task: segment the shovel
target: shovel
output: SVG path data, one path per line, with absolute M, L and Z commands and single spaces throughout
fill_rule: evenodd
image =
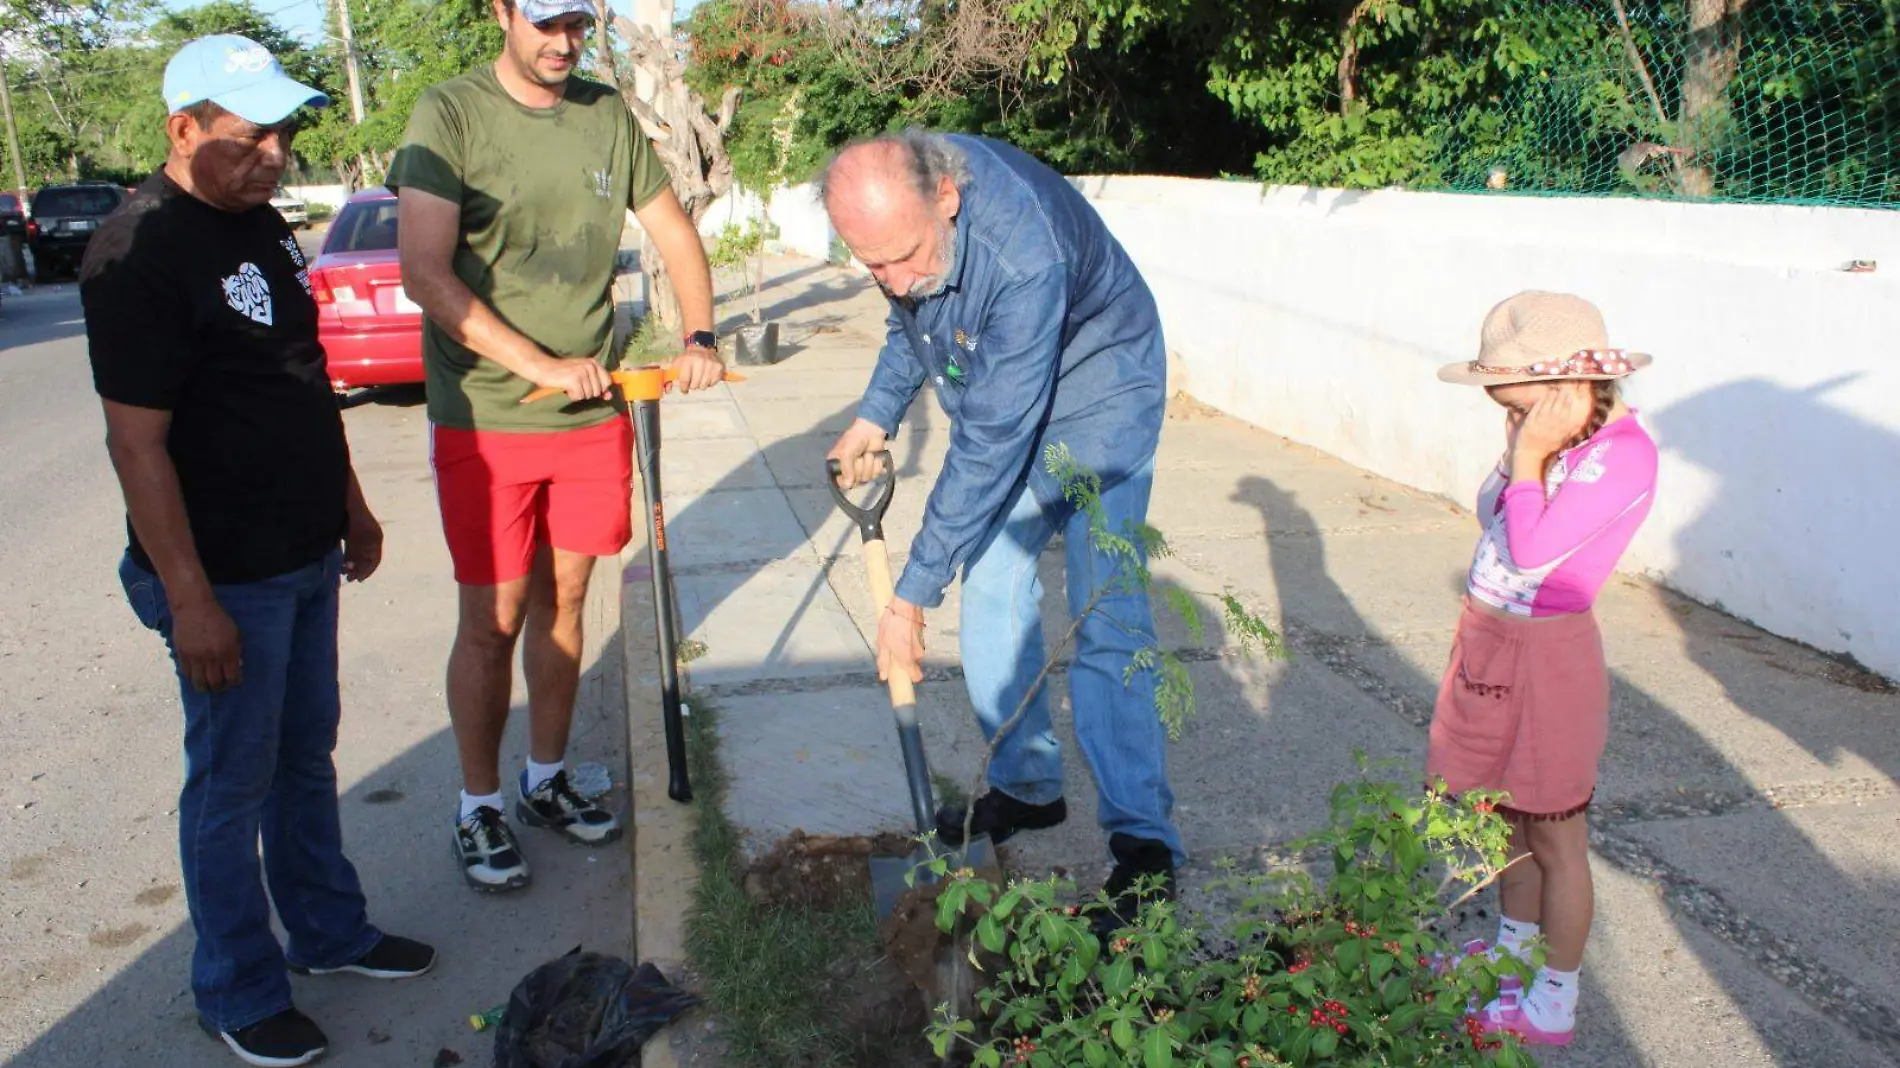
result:
M 678 378 L 675 369 L 655 364 L 612 371 L 610 376 L 627 400 L 635 434 L 635 458 L 644 493 L 648 528 L 649 565 L 655 608 L 658 663 L 661 676 L 662 721 L 669 771 L 668 797 L 683 804 L 693 799 L 686 748 L 682 702 L 677 668 L 679 639 L 676 628 L 660 480 L 661 425 L 658 401 Z M 551 386 L 532 390 L 520 403 L 532 403 L 563 392 Z M 744 382 L 744 376 L 728 372 L 721 379 L 726 382 Z
M 986 835 L 973 836 L 960 850 L 951 850 L 935 838 L 935 805 L 929 771 L 917 718 L 913 684 L 907 675 L 893 671 L 887 681 L 917 833 L 924 840 L 907 856 L 872 856 L 869 861 L 874 902 L 879 919 L 888 918 L 895 908 L 898 898 L 913 886 L 937 881 L 938 876 L 926 866 L 934 859 L 947 859 L 951 871 L 964 867 L 982 868 L 995 865 L 993 846 Z M 865 506 L 854 505 L 837 483 L 843 472 L 836 459 L 827 459 L 828 485 L 840 509 L 857 525 L 862 541 L 864 562 L 875 607 L 880 618 L 894 596 L 894 585 L 881 522 L 894 494 L 895 474 L 890 452 L 879 451 L 882 470 L 872 484 L 878 487 L 876 494 Z

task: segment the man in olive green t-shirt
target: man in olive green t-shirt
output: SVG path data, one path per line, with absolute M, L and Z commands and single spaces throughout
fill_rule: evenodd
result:
M 516 817 L 585 845 L 602 845 L 621 836 L 619 817 L 573 790 L 563 770 L 583 647 L 581 611 L 596 557 L 617 554 L 631 537 L 631 430 L 608 373 L 616 363 L 612 279 L 626 211 L 633 210 L 675 282 L 689 336 L 674 365 L 682 392 L 719 383 L 710 274 L 697 230 L 683 210 L 651 145 L 614 89 L 571 76 L 595 20 L 594 0 L 492 0 L 506 43 L 496 62 L 430 88 L 418 102 L 387 183 L 399 197 L 399 246 L 405 290 L 425 309 L 424 348 L 432 459 L 444 529 L 460 590 L 459 624 L 448 666 L 448 703 L 464 778 L 454 844 L 468 883 L 481 891 L 515 890 L 531 881 L 527 861 L 504 815 L 498 757 L 509 708 L 515 640 L 525 632 L 524 668 L 529 694 L 530 754 L 520 778 Z M 520 402 L 543 385 L 564 391 L 567 401 Z

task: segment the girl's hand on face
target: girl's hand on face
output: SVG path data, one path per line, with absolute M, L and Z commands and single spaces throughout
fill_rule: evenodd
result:
M 1500 463 L 1501 467 L 1507 471 L 1513 462 L 1520 428 L 1526 415 L 1518 408 L 1506 406 L 1506 445 Z
M 1589 412 L 1589 404 L 1583 391 L 1560 387 L 1547 390 L 1521 419 L 1516 432 L 1516 446 L 1537 457 L 1546 456 L 1564 447 L 1584 425 Z

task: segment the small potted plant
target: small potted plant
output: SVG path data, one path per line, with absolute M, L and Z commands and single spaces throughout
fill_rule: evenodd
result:
M 800 103 L 801 90 L 795 89 L 786 99 L 770 126 L 775 147 L 774 163 L 759 194 L 758 213 L 743 232 L 730 224 L 721 238 L 721 244 L 732 256 L 731 262 L 749 262 L 752 303 L 749 323 L 740 327 L 735 338 L 735 361 L 741 364 L 773 364 L 780 359 L 778 323 L 763 321 L 759 295 L 764 287 L 766 243 L 779 236 L 779 229 L 770 217 L 769 208 L 774 192 L 787 184 L 788 173 L 797 141 L 797 127 L 803 113 Z
M 734 361 L 743 365 L 773 364 L 779 361 L 779 323 L 763 321 L 760 296 L 764 281 L 764 243 L 777 232 L 767 219 L 753 218 L 742 228 L 731 222 L 724 227 L 708 257 L 709 262 L 714 268 L 739 267 L 751 293 L 749 320 L 735 331 Z

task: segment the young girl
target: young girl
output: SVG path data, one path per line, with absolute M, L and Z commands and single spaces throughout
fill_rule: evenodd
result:
M 1509 793 L 1499 811 L 1510 820 L 1513 864 L 1501 878 L 1498 951 L 1528 956 L 1523 944 L 1541 932 L 1547 941 L 1546 962 L 1528 991 L 1508 990 L 1479 1013 L 1486 1032 L 1512 1032 L 1529 1044 L 1564 1045 L 1574 1033 L 1578 975 L 1594 908 L 1585 818 L 1607 736 L 1609 679 L 1592 603 L 1652 505 L 1657 469 L 1656 445 L 1620 397 L 1616 380 L 1651 363 L 1649 356 L 1610 349 L 1600 311 L 1584 299 L 1564 294 L 1525 291 L 1499 304 L 1485 319 L 1479 358 L 1440 369 L 1442 381 L 1481 386 L 1506 412 L 1506 450 L 1480 493 L 1478 515 L 1484 525 L 1469 574 L 1467 597 L 1432 721 L 1426 775 L 1443 778 L 1450 794 L 1481 788 Z

